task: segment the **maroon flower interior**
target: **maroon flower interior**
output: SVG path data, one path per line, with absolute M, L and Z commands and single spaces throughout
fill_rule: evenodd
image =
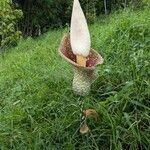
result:
M 70 43 L 70 38 L 69 33 L 67 36 L 66 34 L 63 38 L 59 49 L 61 56 L 68 60 L 68 61 L 74 65 L 79 65 L 76 62 L 76 56 L 77 55 L 73 54 Z M 86 67 L 94 67 L 98 64 L 101 64 L 103 61 L 103 59 L 95 50 L 91 49 L 90 54 L 87 56 Z

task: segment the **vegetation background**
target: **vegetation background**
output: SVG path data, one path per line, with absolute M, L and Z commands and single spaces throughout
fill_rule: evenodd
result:
M 69 26 L 71 15 L 73 0 L 0 0 L 1 19 L 0 36 L 0 45 L 1 49 L 4 49 L 10 45 L 16 45 L 17 42 L 20 37 L 21 39 L 21 34 L 24 38 L 29 36 L 34 37 L 41 35 L 41 34 L 46 32 L 51 28 L 58 28 L 62 27 Z M 93 23 L 95 20 L 97 16 L 104 14 L 109 14 L 116 10 L 130 6 L 134 9 L 142 8 L 149 3 L 149 0 L 94 0 L 80 0 L 83 9 L 87 19 L 89 23 Z
M 13 0 L 0 0 L 0 98 L 0 149 L 4 150 L 11 149 L 19 150 L 22 149 L 33 149 L 37 150 L 46 149 L 66 149 L 70 150 L 75 149 L 96 149 L 105 150 L 109 149 L 116 150 L 149 150 L 150 144 L 150 60 L 150 0 L 113 0 L 109 1 L 105 0 L 80 0 L 89 23 L 92 42 L 92 47 L 98 51 L 105 58 L 105 63 L 97 68 L 99 76 L 92 86 L 92 90 L 89 96 L 84 98 L 84 108 L 95 108 L 99 115 L 99 121 L 95 122 L 92 118 L 89 118 L 88 123 L 92 132 L 82 136 L 78 131 L 80 123 L 80 107 L 78 101 L 79 97 L 74 95 L 71 85 L 73 74 L 72 68 L 63 60 L 58 56 L 57 51 L 61 39 L 64 33 L 69 32 L 69 27 L 72 5 L 72 0 Z

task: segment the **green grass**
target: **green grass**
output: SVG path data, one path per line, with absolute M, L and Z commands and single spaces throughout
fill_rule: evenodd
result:
M 99 19 L 96 23 L 90 26 L 92 42 L 92 47 L 102 54 L 105 60 L 104 64 L 97 67 L 99 76 L 92 86 L 91 94 L 84 98 L 84 109 L 91 108 L 96 109 L 99 115 L 99 121 L 95 122 L 91 117 L 88 121 L 91 132 L 86 135 L 81 135 L 78 131 L 80 123 L 80 117 L 79 119 L 80 109 L 78 99 L 79 97 L 74 95 L 72 89 L 73 70 L 71 66 L 60 57 L 57 50 L 61 39 L 63 35 L 68 29 L 55 31 L 50 31 L 37 39 L 33 39 L 29 38 L 21 41 L 17 47 L 9 49 L 6 53 L 1 54 L 0 59 L 0 150 L 12 149 L 17 150 L 23 149 L 24 150 L 52 150 L 58 149 L 71 150 L 75 149 L 86 150 L 96 149 L 105 150 L 109 149 L 114 150 L 128 149 L 133 150 L 148 150 L 150 146 L 150 56 L 150 11 L 146 10 L 134 12 L 128 10 L 112 15 L 103 20 Z

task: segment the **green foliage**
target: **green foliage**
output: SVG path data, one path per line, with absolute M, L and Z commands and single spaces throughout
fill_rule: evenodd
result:
M 142 6 L 147 7 L 145 8 L 149 8 L 150 6 L 150 0 L 142 0 Z
M 24 14 L 24 16 L 22 20 L 19 24 L 21 30 L 25 36 L 38 36 L 42 33 L 46 32 L 49 28 L 55 28 L 67 26 L 70 24 L 73 0 L 35 0 L 37 1 L 31 0 L 15 0 L 13 4 L 19 4 L 19 5 L 22 10 Z M 80 0 L 81 5 L 88 21 L 89 23 L 93 23 L 94 22 L 96 17 L 101 14 L 110 14 L 112 10 L 117 10 L 121 8 L 132 7 L 130 8 L 136 9 L 143 8 L 143 5 L 148 5 L 148 0 L 116 0 L 105 0 L 106 2 L 106 8 L 104 8 L 104 0 Z
M 81 4 L 82 7 L 85 13 L 86 17 L 88 21 L 88 22 L 93 23 L 95 21 L 96 15 L 96 5 L 98 1 L 99 0 L 80 0 Z
M 56 28 L 60 27 L 65 26 L 68 24 L 70 24 L 72 8 L 73 1 L 71 0 L 44 0 L 30 1 L 28 0 L 24 2 L 22 1 L 18 1 L 18 3 L 21 7 L 23 9 L 24 15 L 23 21 L 20 24 L 22 28 L 22 31 L 24 31 L 24 35 L 35 36 L 37 36 L 39 32 L 39 30 L 43 32 L 42 33 L 46 31 L 50 28 Z M 89 22 L 93 22 L 96 16 L 96 11 L 95 7 L 97 0 L 81 0 L 81 4 L 84 11 Z
M 99 115 L 99 119 L 97 123 L 89 117 L 88 124 L 92 132 L 86 135 L 81 135 L 77 132 L 80 124 L 80 109 L 78 99 L 79 97 L 75 96 L 72 91 L 72 84 L 73 72 L 72 67 L 59 56 L 57 51 L 59 44 L 64 32 L 69 29 L 52 31 L 36 39 L 29 38 L 21 42 L 16 48 L 10 49 L 10 52 L 4 54 L 0 59 L 0 113 L 0 149 L 13 149 L 17 150 L 24 149 L 34 149 L 38 150 L 45 149 L 66 149 L 70 150 L 74 149 L 87 150 L 95 149 L 106 150 L 115 150 L 128 149 L 135 150 L 139 149 L 144 150 L 149 150 L 150 142 L 150 90 L 150 64 L 149 60 L 150 56 L 150 24 L 149 19 L 150 13 L 149 9 L 142 11 L 133 12 L 130 10 L 126 10 L 117 14 L 111 15 L 105 20 L 100 19 L 94 24 L 90 26 L 92 42 L 92 47 L 98 51 L 104 58 L 104 64 L 97 68 L 99 78 L 93 83 L 90 95 L 84 98 L 84 108 L 92 108 L 96 109 Z
M 57 28 L 66 25 L 70 19 L 71 15 L 71 0 L 44 0 L 30 1 L 28 0 L 24 1 L 20 1 L 18 0 L 17 3 L 19 4 L 23 11 L 24 15 L 22 22 L 20 22 L 21 30 L 22 30 L 24 35 L 31 36 L 36 36 L 41 35 L 38 33 L 42 32 L 42 33 L 46 31 L 50 28 Z
M 2 48 L 6 47 L 10 45 L 15 45 L 20 38 L 21 37 L 21 33 L 17 28 L 17 22 L 22 16 L 23 15 L 21 10 L 13 9 L 12 2 L 9 0 L 0 0 L 0 17 L 1 15 L 0 24 L 0 48 Z

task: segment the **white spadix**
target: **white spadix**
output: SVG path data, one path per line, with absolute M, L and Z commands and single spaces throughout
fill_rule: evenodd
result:
M 89 54 L 91 46 L 91 42 L 90 35 L 88 28 L 87 22 L 84 14 L 79 2 L 79 0 L 74 0 L 72 14 L 71 23 L 70 38 L 71 46 L 73 53 L 79 57 L 81 57 L 78 59 L 86 58 Z

